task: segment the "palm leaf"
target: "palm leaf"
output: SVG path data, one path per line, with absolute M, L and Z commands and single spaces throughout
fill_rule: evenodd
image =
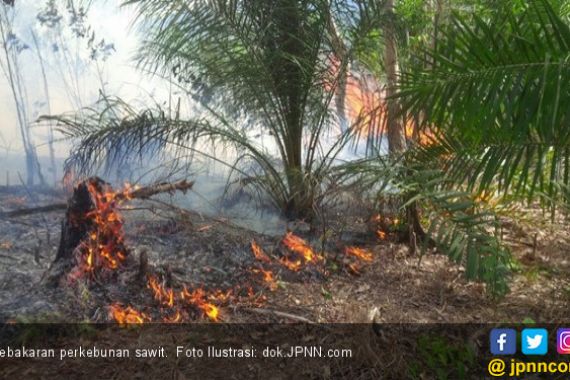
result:
M 433 69 L 408 72 L 402 76 L 399 96 L 405 108 L 412 112 L 424 114 L 426 125 L 435 125 L 440 132 L 436 137 L 438 148 L 423 149 L 424 158 L 427 152 L 439 161 L 436 150 L 445 157 L 445 167 L 455 180 L 468 184 L 471 189 L 484 190 L 499 184 L 498 189 L 502 194 L 525 196 L 531 201 L 541 192 L 555 198 L 556 187 L 552 184 L 568 179 L 568 158 L 570 142 L 570 88 L 564 84 L 570 82 L 570 26 L 557 13 L 556 8 L 547 0 L 528 1 L 523 12 L 504 9 L 501 25 L 491 25 L 489 21 L 476 16 L 472 25 L 457 14 L 450 29 L 445 32 L 437 50 L 428 52 L 437 63 Z

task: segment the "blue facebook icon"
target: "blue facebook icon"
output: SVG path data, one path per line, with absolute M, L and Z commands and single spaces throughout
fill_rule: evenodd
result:
M 492 354 L 497 355 L 512 355 L 516 353 L 516 331 L 513 329 L 493 329 L 490 334 L 490 350 Z

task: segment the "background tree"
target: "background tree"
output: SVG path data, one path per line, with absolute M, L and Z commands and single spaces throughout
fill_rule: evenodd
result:
M 9 84 L 10 89 L 15 105 L 19 129 L 25 154 L 26 170 L 27 175 L 26 182 L 29 186 L 34 185 L 36 178 L 42 186 L 45 182 L 41 170 L 36 149 L 30 129 L 30 124 L 28 108 L 28 101 L 25 89 L 24 79 L 19 61 L 20 55 L 30 48 L 13 32 L 13 19 L 15 10 L 12 4 L 4 3 L 0 5 L 0 34 L 2 46 L 3 59 L 0 59 L 0 66 Z

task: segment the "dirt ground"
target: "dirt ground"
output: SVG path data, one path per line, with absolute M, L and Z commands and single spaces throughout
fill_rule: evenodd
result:
M 516 264 L 510 284 L 511 290 L 503 299 L 495 300 L 486 293 L 484 285 L 466 281 L 460 267 L 441 255 L 410 256 L 406 246 L 388 240 L 380 241 L 368 231 L 363 220 L 354 219 L 352 226 L 354 241 L 334 234 L 328 236 L 325 255 L 329 261 L 322 271 L 306 270 L 294 273 L 278 264 L 281 237 L 261 235 L 238 226 L 225 219 L 208 217 L 189 210 L 185 212 L 166 206 L 164 202 L 136 201 L 123 210 L 126 228 L 126 241 L 131 250 L 132 268 L 136 267 L 138 257 L 143 250 L 148 254 L 150 266 L 158 273 L 166 274 L 176 282 L 198 285 L 208 289 L 226 289 L 251 282 L 255 294 L 248 299 L 221 305 L 220 320 L 227 322 L 284 322 L 301 321 L 324 322 L 429 322 L 553 322 L 565 320 L 570 298 L 569 265 L 567 254 L 570 250 L 570 241 L 564 224 L 539 226 L 530 222 L 510 223 L 506 240 L 512 249 Z M 154 307 L 147 288 L 132 281 L 132 271 L 113 279 L 113 284 L 81 284 L 65 289 L 47 290 L 40 281 L 54 259 L 58 244 L 63 212 L 56 211 L 16 218 L 0 219 L 0 319 L 31 321 L 109 321 L 107 306 L 114 301 L 150 310 Z M 0 192 L 0 211 L 4 211 L 63 201 L 63 195 L 55 193 L 30 193 L 22 188 L 3 188 Z M 257 264 L 251 252 L 251 240 L 256 241 L 274 261 L 265 268 L 273 271 L 277 286 L 272 290 L 263 284 L 252 270 Z M 360 263 L 360 273 L 356 274 L 343 265 L 342 247 L 348 244 L 370 249 L 373 254 L 373 261 Z M 320 244 L 317 235 L 300 228 L 297 234 L 305 238 L 317 251 Z M 198 315 L 195 321 L 208 321 Z

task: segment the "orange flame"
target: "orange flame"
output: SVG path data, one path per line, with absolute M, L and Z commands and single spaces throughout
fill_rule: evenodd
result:
M 366 249 L 355 247 L 346 247 L 344 252 L 348 255 L 351 255 L 359 258 L 365 261 L 370 262 L 374 259 L 373 258 L 372 252 Z
M 387 236 L 387 235 L 384 231 L 378 230 L 376 233 L 378 238 L 381 240 L 386 240 Z
M 174 323 L 181 322 L 188 314 L 180 309 L 185 305 L 197 307 L 208 317 L 213 321 L 218 321 L 219 317 L 219 310 L 217 306 L 207 300 L 210 299 L 219 302 L 224 302 L 228 300 L 232 291 L 225 292 L 218 290 L 211 294 L 207 294 L 203 289 L 199 288 L 191 292 L 185 285 L 180 292 L 175 292 L 174 290 L 163 285 L 156 276 L 149 276 L 147 286 L 152 291 L 154 299 L 160 303 L 163 307 L 168 308 L 164 311 L 169 312 L 168 316 L 163 317 L 164 322 Z
M 150 318 L 145 314 L 136 310 L 131 307 L 124 308 L 119 304 L 114 304 L 109 307 L 111 317 L 120 324 L 141 324 L 145 322 L 150 321 Z
M 252 272 L 257 274 L 261 274 L 264 282 L 268 285 L 269 289 L 273 291 L 277 289 L 278 285 L 273 272 L 269 270 L 267 270 L 254 268 L 253 267 Z
M 213 304 L 207 301 L 207 296 L 204 290 L 199 288 L 190 293 L 185 286 L 181 293 L 181 297 L 189 303 L 194 305 L 200 309 L 213 321 L 218 321 L 219 313 L 219 309 Z
M 175 315 L 171 317 L 166 317 L 164 318 L 164 322 L 169 323 L 178 323 L 182 321 L 182 316 L 180 312 L 181 311 L 176 311 Z
M 315 254 L 311 247 L 301 238 L 295 235 L 291 232 L 287 232 L 283 240 L 283 244 L 290 250 L 303 256 L 304 260 L 308 263 L 320 261 L 323 259 L 322 256 Z
M 128 198 L 132 188 L 128 183 L 122 191 L 112 191 L 109 186 L 100 184 L 94 181 L 88 181 L 87 188 L 93 201 L 94 209 L 85 215 L 88 222 L 92 224 L 88 237 L 82 244 L 81 256 L 79 258 L 80 263 L 79 270 L 88 273 L 96 274 L 95 272 L 103 269 L 112 270 L 116 270 L 126 258 L 128 253 L 124 243 L 123 221 L 118 213 L 117 208 L 120 201 Z
M 302 268 L 303 264 L 301 260 L 292 261 L 289 259 L 284 257 L 279 260 L 283 266 L 292 271 L 296 272 L 300 270 Z
M 251 244 L 251 248 L 254 255 L 257 260 L 267 263 L 270 263 L 270 259 L 265 253 L 261 247 L 257 244 L 255 240 L 252 240 Z
M 350 271 L 350 272 L 356 275 L 360 275 L 361 273 L 359 265 L 356 263 L 351 263 L 347 265 L 349 266 L 348 267 Z
M 76 279 L 83 273 L 90 273 L 94 276 L 97 270 L 115 270 L 126 260 L 128 253 L 124 243 L 123 221 L 116 207 L 122 202 L 133 198 L 132 194 L 137 188 L 127 183 L 122 191 L 111 191 L 109 186 L 97 181 L 89 181 L 86 185 L 94 204 L 94 208 L 84 216 L 91 227 L 87 238 L 82 242 L 77 270 L 70 274 L 70 279 Z M 157 276 L 149 275 L 146 286 L 151 290 L 153 298 L 161 304 L 160 314 L 162 321 L 172 323 L 180 322 L 189 316 L 184 307 L 195 306 L 214 322 L 220 319 L 220 310 L 213 302 L 220 303 L 225 302 L 231 297 L 231 291 L 224 292 L 219 290 L 209 293 L 200 288 L 190 292 L 186 287 L 181 291 L 176 291 L 172 288 L 168 287 Z M 109 308 L 110 317 L 121 324 L 130 323 L 145 323 L 153 319 L 129 306 L 125 308 L 119 304 L 112 304 Z

